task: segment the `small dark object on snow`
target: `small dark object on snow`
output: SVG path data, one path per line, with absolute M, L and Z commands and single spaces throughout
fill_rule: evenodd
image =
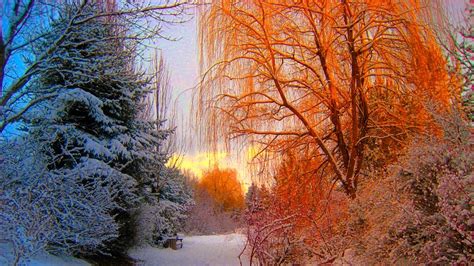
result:
M 177 235 L 176 237 L 170 238 L 168 238 L 164 245 L 165 248 L 171 247 L 174 251 L 175 250 L 179 249 L 183 247 L 183 238 L 179 238 Z

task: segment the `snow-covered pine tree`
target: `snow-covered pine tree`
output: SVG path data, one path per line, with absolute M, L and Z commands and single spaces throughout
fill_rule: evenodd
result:
M 150 90 L 149 81 L 145 76 L 133 69 L 137 46 L 136 40 L 130 34 L 132 29 L 117 17 L 99 17 L 90 19 L 98 9 L 95 5 L 84 2 L 79 5 L 66 5 L 64 10 L 51 26 L 52 34 L 36 49 L 41 50 L 49 46 L 51 41 L 62 37 L 62 42 L 42 65 L 38 77 L 32 84 L 40 91 L 45 87 L 55 87 L 58 94 L 34 109 L 30 114 L 29 136 L 41 143 L 49 143 L 43 151 L 48 157 L 48 170 L 59 175 L 82 176 L 77 182 L 84 187 L 103 187 L 106 194 L 105 200 L 113 201 L 116 208 L 107 210 L 109 215 L 114 218 L 120 229 L 118 240 L 108 244 L 108 251 L 120 252 L 129 247 L 133 232 L 133 227 L 128 210 L 136 206 L 140 200 L 153 200 L 153 193 L 157 192 L 158 185 L 156 175 L 153 171 L 157 165 L 163 165 L 167 158 L 156 149 L 169 133 L 165 130 L 156 130 L 157 126 L 154 122 L 139 120 L 138 115 L 143 107 L 140 103 Z M 79 219 L 57 221 L 66 230 L 73 231 L 79 228 L 76 224 Z M 72 250 L 76 253 L 90 251 L 86 246 Z M 63 246 L 71 243 L 50 243 L 50 246 Z M 52 190 L 62 190 L 62 187 L 56 187 Z M 97 221 L 83 221 L 91 224 Z M 86 17 L 88 21 L 80 21 Z

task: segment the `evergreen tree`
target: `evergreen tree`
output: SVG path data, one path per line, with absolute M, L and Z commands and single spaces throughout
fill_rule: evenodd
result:
M 50 40 L 58 39 L 58 34 L 63 36 L 62 44 L 50 55 L 34 84 L 40 92 L 43 87 L 56 87 L 57 95 L 36 108 L 30 117 L 31 125 L 29 129 L 30 136 L 40 142 L 49 144 L 43 151 L 48 157 L 48 170 L 59 174 L 81 176 L 77 183 L 85 187 L 105 187 L 108 199 L 114 202 L 116 208 L 109 210 L 109 214 L 119 226 L 119 240 L 108 247 L 120 252 L 129 247 L 133 229 L 129 209 L 137 206 L 139 200 L 154 201 L 153 193 L 157 192 L 158 187 L 155 167 L 165 163 L 166 156 L 157 151 L 159 146 L 170 132 L 157 129 L 156 123 L 139 119 L 143 101 L 150 89 L 149 80 L 133 69 L 137 46 L 133 38 L 128 35 L 131 29 L 117 18 L 99 17 L 75 25 L 74 21 L 79 21 L 84 17 L 91 18 L 97 7 L 92 4 L 86 4 L 81 6 L 68 5 L 62 14 L 52 25 L 52 32 L 42 45 L 48 48 Z M 83 9 L 78 17 L 77 9 Z M 74 230 L 72 225 L 68 230 Z

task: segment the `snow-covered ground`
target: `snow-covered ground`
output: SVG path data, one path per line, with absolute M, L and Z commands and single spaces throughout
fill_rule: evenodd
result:
M 26 264 L 29 266 L 62 266 L 66 265 L 71 266 L 86 266 L 90 265 L 89 263 L 83 260 L 71 257 L 62 256 L 62 257 L 55 256 L 48 254 L 41 254 L 31 258 L 33 259 Z
M 146 247 L 136 248 L 129 251 L 129 256 L 136 260 L 138 266 L 167 265 L 171 265 L 175 266 L 184 265 L 240 265 L 238 257 L 245 244 L 245 236 L 237 233 L 222 235 L 190 236 L 184 236 L 183 245 L 183 249 L 173 250 L 171 248 L 163 249 L 152 247 Z M 61 266 L 63 265 L 80 266 L 91 265 L 85 261 L 71 257 L 58 257 L 46 253 L 34 256 L 26 265 L 31 266 Z M 8 249 L 4 246 L 0 245 L 0 265 L 8 265 L 5 255 Z M 248 257 L 244 254 L 242 257 L 242 265 L 249 265 Z
M 151 247 L 137 248 L 130 251 L 129 255 L 138 261 L 138 265 L 142 265 L 146 266 L 153 265 L 240 265 L 238 257 L 245 244 L 245 235 L 234 233 L 233 234 L 221 235 L 193 236 L 184 236 L 183 244 L 183 248 L 178 250 L 166 249 L 162 249 Z M 248 265 L 248 257 L 242 255 L 242 265 Z
M 28 260 L 27 261 L 23 260 L 21 265 L 34 266 L 65 266 L 63 265 L 72 266 L 87 266 L 91 264 L 83 260 L 68 256 L 60 256 L 62 257 L 52 255 L 44 252 L 40 252 Z M 13 250 L 11 246 L 6 243 L 0 243 L 0 265 L 12 265 L 13 261 Z

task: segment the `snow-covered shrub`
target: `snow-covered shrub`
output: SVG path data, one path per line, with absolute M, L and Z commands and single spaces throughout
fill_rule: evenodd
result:
M 299 233 L 297 227 L 298 214 L 293 212 L 283 212 L 277 202 L 275 205 L 276 198 L 274 194 L 265 190 L 261 190 L 258 194 L 260 194 L 260 198 L 254 198 L 250 204 L 245 214 L 246 230 L 245 232 L 247 237 L 246 252 L 250 254 L 250 260 L 251 264 L 256 263 L 264 265 L 276 265 L 288 263 L 305 263 L 301 260 L 308 257 L 308 250 L 304 248 L 305 244 L 303 238 L 294 237 Z
M 179 232 L 183 231 L 185 221 L 188 217 L 188 211 L 195 201 L 193 201 L 190 188 L 185 183 L 186 177 L 177 169 L 164 167 L 160 170 L 159 179 L 158 201 L 142 204 L 135 212 L 136 242 L 139 245 L 148 244 L 162 246 L 167 238 L 174 236 Z
M 466 263 L 473 260 L 474 230 L 474 213 L 470 206 L 473 200 L 474 180 L 472 166 L 463 170 L 461 165 L 454 162 L 457 161 L 465 165 L 471 164 L 474 159 L 472 151 L 460 150 L 458 146 L 455 150 L 447 151 L 448 147 L 440 144 L 436 146 L 430 145 L 433 153 L 430 152 L 421 157 L 423 161 L 412 160 L 420 165 L 408 176 L 410 188 L 414 196 L 412 205 L 407 208 L 408 212 L 400 222 L 395 235 L 399 242 L 398 253 L 409 257 L 418 262 L 429 263 L 447 263 L 451 262 Z
M 357 198 L 349 203 L 348 216 L 338 226 L 342 229 L 329 244 L 335 247 L 338 257 L 350 248 L 356 254 L 349 263 L 366 265 L 383 264 L 431 263 L 435 264 L 464 263 L 472 261 L 473 227 L 473 209 L 471 208 L 474 190 L 472 161 L 474 161 L 470 129 L 465 120 L 454 109 L 451 114 L 441 116 L 434 115 L 445 136 L 418 136 L 409 146 L 405 156 L 399 158 L 398 163 L 368 172 L 368 177 L 359 185 Z
M 140 206 L 136 213 L 137 219 L 136 225 L 137 231 L 136 236 L 136 241 L 137 245 L 142 245 L 146 244 L 155 245 L 161 247 L 167 239 L 174 236 L 181 231 L 181 224 L 187 217 L 183 211 L 183 206 L 177 203 L 166 200 L 159 200 L 161 201 L 154 204 L 146 203 Z
M 0 148 L 0 239 L 11 244 L 14 252 L 14 257 L 9 258 L 16 264 L 21 260 L 26 259 L 37 252 L 43 250 L 54 232 L 43 229 L 50 229 L 50 222 L 41 211 L 42 206 L 42 202 L 37 200 L 46 199 L 42 196 L 43 190 L 37 190 L 36 187 L 41 188 L 37 184 L 44 180 L 40 173 L 45 171 L 43 168 L 44 164 L 34 151 L 29 151 L 24 142 L 17 140 L 7 144 L 3 143 Z
M 400 177 L 400 181 L 405 184 L 411 200 L 405 207 L 406 212 L 394 227 L 393 240 L 397 243 L 394 252 L 394 256 L 404 256 L 416 262 L 440 264 L 453 263 L 472 263 L 474 259 L 474 213 L 472 207 L 472 203 L 474 199 L 474 154 L 473 145 L 470 141 L 471 135 L 469 126 L 455 114 L 439 121 L 444 128 L 444 139 L 434 138 L 419 141 L 411 147 L 404 169 Z
M 240 226 L 240 213 L 236 211 L 223 211 L 221 207 L 222 205 L 215 200 L 206 190 L 197 185 L 194 187 L 194 199 L 195 203 L 189 211 L 189 217 L 185 224 L 185 231 L 190 234 L 200 235 L 213 234 L 219 234 L 232 232 Z
M 367 179 L 362 182 L 358 188 L 358 195 L 356 199 L 349 202 L 346 219 L 343 219 L 337 226 L 339 229 L 336 235 L 328 241 L 327 246 L 332 247 L 332 253 L 337 257 L 335 262 L 341 261 L 356 265 L 363 265 L 392 264 L 400 258 L 392 256 L 392 251 L 396 248 L 396 244 L 390 236 L 393 230 L 393 227 L 398 225 L 402 216 L 407 209 L 408 195 L 403 190 L 403 185 L 396 173 L 397 169 L 384 171 L 380 170 L 371 173 Z M 352 256 L 346 255 L 349 250 Z
M 159 202 L 162 220 L 159 224 L 155 236 L 154 242 L 160 244 L 167 238 L 174 235 L 179 232 L 183 231 L 184 225 L 188 217 L 189 210 L 194 204 L 191 188 L 187 185 L 187 177 L 181 173 L 178 169 L 165 167 L 161 172 L 159 179 L 159 191 L 158 189 Z
M 437 191 L 440 200 L 438 205 L 440 209 L 441 214 L 445 219 L 451 230 L 455 231 L 458 234 L 464 239 L 462 244 L 465 246 L 470 246 L 472 251 L 472 246 L 474 243 L 474 219 L 472 203 L 473 203 L 474 181 L 474 175 L 472 172 L 467 176 L 462 176 L 451 173 L 444 176 L 439 185 Z
M 16 260 L 26 260 L 37 252 L 46 250 L 53 253 L 71 254 L 79 252 L 83 253 L 95 252 L 104 248 L 105 243 L 114 239 L 118 236 L 118 225 L 109 213 L 118 207 L 114 200 L 118 197 L 119 186 L 124 186 L 116 173 L 110 172 L 112 170 L 99 162 L 91 160 L 83 163 L 73 172 L 69 170 L 61 171 L 48 171 L 48 158 L 44 156 L 41 144 L 21 137 L 2 146 L 0 159 L 0 237 L 13 245 Z M 102 175 L 108 177 L 104 179 L 91 179 L 96 175 Z

